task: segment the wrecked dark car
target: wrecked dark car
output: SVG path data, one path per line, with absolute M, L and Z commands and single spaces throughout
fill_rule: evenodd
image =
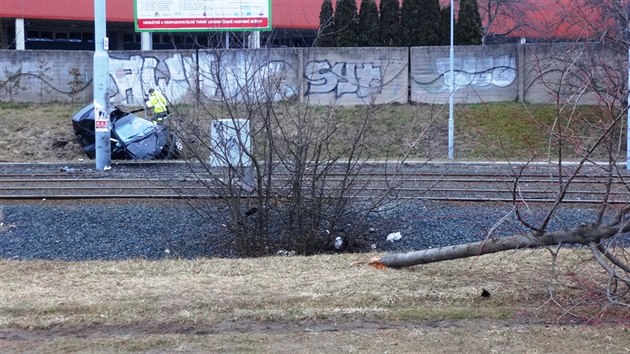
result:
M 127 112 L 114 106 L 109 114 L 111 131 L 111 159 L 118 159 L 146 160 L 155 159 L 171 159 L 178 156 L 178 152 L 181 148 L 181 142 L 164 124 L 155 124 L 148 120 L 138 116 L 131 112 Z M 73 115 L 72 120 L 74 131 L 80 142 L 86 155 L 91 159 L 95 158 L 96 151 L 95 138 L 94 104 L 89 104 Z

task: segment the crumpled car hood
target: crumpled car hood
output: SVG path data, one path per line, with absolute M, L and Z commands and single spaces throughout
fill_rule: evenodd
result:
M 165 134 L 160 134 L 160 131 L 157 131 L 140 138 L 126 145 L 126 149 L 128 153 L 133 159 L 144 160 L 159 158 L 162 152 L 162 148 L 167 143 Z

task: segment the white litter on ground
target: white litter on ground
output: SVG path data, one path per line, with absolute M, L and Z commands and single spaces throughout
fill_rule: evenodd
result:
M 394 233 L 390 233 L 387 237 L 387 241 L 391 242 L 395 242 L 400 240 L 402 237 L 402 236 L 400 232 L 396 232 Z

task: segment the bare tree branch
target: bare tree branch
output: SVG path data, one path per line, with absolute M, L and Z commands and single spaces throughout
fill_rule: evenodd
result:
M 620 232 L 627 232 L 630 226 L 621 227 L 617 225 L 587 225 L 567 230 L 548 232 L 541 235 L 526 234 L 500 238 L 490 238 L 484 241 L 452 246 L 410 252 L 406 253 L 385 255 L 372 260 L 371 264 L 376 267 L 384 267 L 399 268 L 442 261 L 475 256 L 511 250 L 549 246 L 561 244 L 577 244 L 588 245 L 592 242 L 596 243 L 616 235 Z

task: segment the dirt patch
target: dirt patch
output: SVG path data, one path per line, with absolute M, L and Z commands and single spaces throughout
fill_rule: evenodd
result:
M 237 333 L 278 334 L 309 332 L 319 333 L 326 332 L 344 332 L 363 331 L 370 332 L 397 329 L 422 329 L 426 330 L 456 328 L 467 328 L 471 331 L 482 328 L 498 327 L 537 326 L 556 326 L 552 323 L 515 320 L 489 321 L 485 320 L 462 320 L 458 321 L 452 320 L 419 322 L 411 321 L 385 321 L 377 322 L 366 320 L 357 320 L 346 322 L 341 319 L 319 321 L 289 321 L 285 322 L 271 321 L 226 321 L 205 325 L 195 325 L 176 323 L 164 323 L 144 322 L 125 325 L 105 324 L 93 324 L 84 326 L 80 324 L 56 325 L 46 329 L 28 329 L 12 328 L 0 329 L 0 340 L 11 340 L 36 341 L 59 337 L 77 337 L 88 338 L 107 337 L 129 335 L 129 336 L 178 334 L 189 335 L 204 335 Z
M 459 348 L 471 353 L 532 351 L 585 353 L 592 352 L 625 352 L 630 344 L 624 337 L 627 331 L 608 327 L 584 328 L 577 326 L 562 326 L 545 323 L 523 323 L 515 321 L 494 321 L 476 320 L 411 322 L 407 321 L 384 322 L 362 321 L 343 322 L 327 321 L 277 322 L 255 322 L 249 321 L 221 322 L 206 326 L 184 325 L 176 323 L 138 323 L 122 326 L 113 325 L 61 326 L 43 330 L 0 329 L 0 352 L 45 351 L 107 351 L 114 348 L 118 351 L 164 352 L 181 351 L 242 352 L 353 352 L 380 353 L 390 351 L 406 353 L 417 352 L 433 353 L 452 352 Z

